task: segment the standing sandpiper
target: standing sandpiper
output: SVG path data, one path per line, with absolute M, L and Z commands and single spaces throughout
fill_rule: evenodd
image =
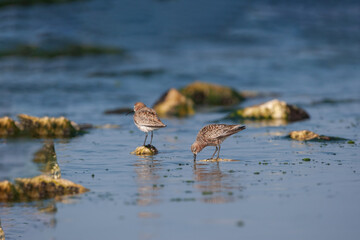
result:
M 145 103 L 140 102 L 136 102 L 134 106 L 134 111 L 135 113 L 133 117 L 135 125 L 142 131 L 146 133 L 146 135 L 143 146 L 144 145 L 145 146 L 146 141 L 148 134 L 149 130 L 151 133 L 151 138 L 150 145 L 151 145 L 153 137 L 153 131 L 167 126 L 163 123 L 162 123 L 157 114 L 156 111 L 150 108 L 146 107 Z
M 214 153 L 210 159 L 214 157 L 216 152 L 218 152 L 216 160 L 220 159 L 219 158 L 220 148 L 220 144 L 228 137 L 236 133 L 245 129 L 247 127 L 240 125 L 215 124 L 211 124 L 202 128 L 197 135 L 196 140 L 191 146 L 191 150 L 194 154 L 194 161 L 196 161 L 196 157 L 199 152 L 204 148 L 208 146 L 216 146 L 215 152 Z

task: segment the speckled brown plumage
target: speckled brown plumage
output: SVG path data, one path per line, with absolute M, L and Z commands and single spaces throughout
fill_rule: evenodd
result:
M 219 158 L 220 148 L 220 144 L 228 137 L 240 131 L 245 129 L 245 126 L 239 125 L 216 124 L 211 124 L 202 128 L 197 135 L 196 140 L 191 146 L 191 150 L 194 154 L 194 160 L 196 160 L 196 155 L 204 148 L 208 146 L 216 146 L 216 149 L 214 153 L 211 158 L 212 159 L 217 151 L 218 151 L 217 159 Z
M 134 112 L 135 112 L 133 117 L 135 125 L 142 131 L 146 133 L 145 141 L 144 142 L 144 147 L 145 145 L 148 134 L 148 132 L 151 132 L 151 138 L 150 145 L 151 145 L 153 137 L 153 131 L 167 126 L 159 119 L 159 118 L 155 110 L 152 109 L 147 107 L 144 103 L 138 102 L 134 105 Z

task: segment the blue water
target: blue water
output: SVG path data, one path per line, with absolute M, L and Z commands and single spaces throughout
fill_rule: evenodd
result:
M 95 125 L 118 124 L 119 128 L 90 130 L 88 134 L 68 140 L 55 140 L 55 149 L 63 177 L 90 188 L 91 192 L 61 200 L 0 205 L 0 219 L 7 239 L 220 239 L 356 239 L 359 234 L 360 210 L 358 206 L 360 198 L 359 126 L 360 122 L 360 4 L 356 1 L 337 2 L 333 1 L 302 2 L 292 1 L 161 1 L 108 1 L 92 0 L 62 4 L 0 7 L 0 49 L 11 49 L 17 45 L 32 44 L 45 47 L 60 46 L 71 43 L 122 48 L 126 51 L 126 55 L 45 58 L 0 57 L 0 116 L 6 115 L 15 118 L 20 113 L 38 116 L 65 116 L 78 123 L 90 123 Z M 271 95 L 304 108 L 312 117 L 308 120 L 285 125 L 251 122 L 246 122 L 247 129 L 226 140 L 222 146 L 221 157 L 237 161 L 216 163 L 210 162 L 193 163 L 190 147 L 200 127 L 225 117 L 226 113 L 208 110 L 204 110 L 191 117 L 183 119 L 162 119 L 169 126 L 154 133 L 154 144 L 161 152 L 156 156 L 142 158 L 129 154 L 143 142 L 144 135 L 135 126 L 130 115 L 103 115 L 104 110 L 120 107 L 130 107 L 139 100 L 150 106 L 169 88 L 185 86 L 195 80 L 199 80 L 231 86 L 239 91 L 248 90 L 265 93 L 265 97 L 246 100 L 239 107 L 249 106 L 272 99 Z M 32 161 L 33 155 L 42 145 L 42 140 L 18 140 L 0 139 L 0 180 L 34 176 L 40 173 Z M 298 142 L 283 138 L 289 131 L 308 129 L 324 135 L 341 137 L 354 140 L 356 144 L 338 143 Z M 199 159 L 209 158 L 215 149 L 208 147 L 199 154 Z M 135 72 L 149 69 L 154 73 L 148 77 Z M 58 211 L 47 213 L 41 209 L 54 205 Z M 333 104 L 321 101 L 325 99 L 335 100 Z M 311 162 L 303 162 L 302 158 L 310 158 Z

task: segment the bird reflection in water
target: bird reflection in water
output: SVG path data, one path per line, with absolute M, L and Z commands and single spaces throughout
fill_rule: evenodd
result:
M 158 173 L 161 169 L 159 160 L 155 160 L 151 155 L 146 157 L 141 157 L 134 163 L 136 175 L 137 175 L 136 180 L 138 187 L 136 203 L 138 205 L 145 206 L 154 204 L 159 203 L 159 192 L 162 187 L 159 183 L 160 177 Z
M 194 188 L 195 188 L 202 193 L 201 201 L 208 203 L 223 203 L 232 202 L 235 200 L 234 191 L 238 192 L 238 191 L 242 190 L 242 187 L 230 173 L 225 173 L 221 171 L 219 162 L 207 164 L 203 163 L 194 163 L 194 177 L 195 181 Z

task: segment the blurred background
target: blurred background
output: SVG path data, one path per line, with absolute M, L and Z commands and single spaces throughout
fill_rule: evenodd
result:
M 332 96 L 341 99 L 358 99 L 360 86 L 359 80 L 360 46 L 360 4 L 356 1 L 284 1 L 280 0 L 246 1 L 228 0 L 224 1 L 200 0 L 193 1 L 175 0 L 105 0 L 26 0 L 0 0 L 0 115 L 12 115 L 24 112 L 37 115 L 65 115 L 79 121 L 85 117 L 91 120 L 93 113 L 101 113 L 106 108 L 125 106 L 131 107 L 134 101 L 143 101 L 151 106 L 167 88 L 183 86 L 195 80 L 225 84 L 237 89 L 281 93 L 284 98 L 294 103 L 305 102 L 309 95 L 320 98 Z
M 114 239 L 118 238 L 135 239 L 219 239 L 225 237 L 229 239 L 268 239 L 270 235 L 275 239 L 354 239 L 359 236 L 360 166 L 358 159 L 360 112 L 360 2 L 356 0 L 337 1 L 333 0 L 301 1 L 291 0 L 66 0 L 0 0 L 0 117 L 7 116 L 17 119 L 17 114 L 23 113 L 36 116 L 64 116 L 78 123 L 90 123 L 96 125 L 115 124 L 120 127 L 113 129 L 92 129 L 87 134 L 71 139 L 55 139 L 55 149 L 62 176 L 91 189 L 89 193 L 60 201 L 41 201 L 26 203 L 0 203 L 0 216 L 6 239 Z M 169 88 L 180 88 L 196 80 L 225 85 L 240 91 L 248 90 L 260 93 L 261 97 L 245 100 L 239 107 L 262 103 L 275 97 L 301 107 L 309 113 L 310 120 L 277 126 L 247 123 L 247 129 L 226 141 L 222 147 L 222 154 L 235 162 L 193 164 L 190 149 L 198 130 L 206 124 L 223 118 L 226 113 L 217 109 L 203 110 L 191 117 L 163 119 L 167 127 L 155 133 L 154 142 L 161 153 L 152 158 L 140 158 L 129 153 L 142 143 L 144 136 L 133 124 L 131 116 L 103 114 L 105 110 L 122 107 L 131 108 L 135 102 L 141 101 L 150 106 Z M 34 154 L 43 144 L 43 139 L 0 139 L 0 180 L 39 175 L 39 169 L 32 161 Z M 307 129 L 322 135 L 336 136 L 353 140 L 356 144 L 338 143 L 331 144 L 298 142 L 283 138 L 289 131 Z M 209 148 L 202 152 L 201 158 L 212 155 L 213 149 Z M 303 163 L 302 158 L 312 159 Z

